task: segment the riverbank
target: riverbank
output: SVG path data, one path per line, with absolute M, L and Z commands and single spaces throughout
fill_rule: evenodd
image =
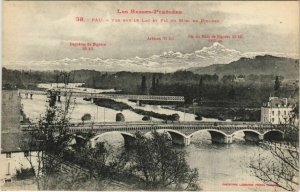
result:
M 122 102 L 118 102 L 114 100 L 110 99 L 104 99 L 100 98 L 102 99 L 96 98 L 98 99 L 94 99 L 94 103 L 99 106 L 103 107 L 108 108 L 119 111 L 126 110 L 131 110 L 134 109 L 130 106 Z
M 149 116 L 150 117 L 151 117 L 167 121 L 178 121 L 179 119 L 179 115 L 175 113 L 171 115 L 168 115 L 145 110 L 141 109 L 134 108 L 129 105 L 125 103 L 116 101 L 111 99 L 102 99 L 96 98 L 98 99 L 94 99 L 94 103 L 99 106 L 108 108 L 113 109 L 119 111 L 125 110 L 129 110 L 136 113 L 144 116 L 143 120 L 150 120 Z

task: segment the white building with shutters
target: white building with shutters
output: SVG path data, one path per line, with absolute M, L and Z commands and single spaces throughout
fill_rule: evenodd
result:
M 265 123 L 278 124 L 285 124 L 289 123 L 290 118 L 292 115 L 292 111 L 296 105 L 296 102 L 291 99 L 274 97 L 269 97 L 269 100 L 266 104 L 265 102 L 261 108 L 261 122 Z

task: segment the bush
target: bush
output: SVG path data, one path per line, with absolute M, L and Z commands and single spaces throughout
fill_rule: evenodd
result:
M 197 120 L 201 121 L 202 119 L 202 117 L 200 113 L 196 113 L 195 121 L 196 120 Z
M 143 116 L 142 120 L 145 121 L 149 121 L 151 119 L 150 116 L 146 116 L 148 115 L 144 116 Z
M 121 113 L 117 113 L 116 116 L 116 121 L 119 122 L 119 121 L 124 122 L 125 120 L 125 118 L 123 114 Z
M 196 183 L 198 179 L 198 170 L 190 168 L 185 158 L 185 153 L 181 151 L 174 150 L 172 146 L 172 142 L 169 137 L 166 133 L 160 134 L 156 132 L 152 132 L 152 138 L 147 138 L 143 136 L 137 131 L 135 142 L 131 150 L 130 154 L 127 154 L 129 159 L 129 164 L 133 173 L 140 177 L 140 178 L 146 185 L 147 189 L 166 189 L 171 186 L 173 186 L 178 190 L 199 190 Z
M 17 169 L 16 172 L 16 178 L 19 180 L 27 179 L 32 177 L 36 174 L 35 173 L 33 168 L 19 168 L 21 169 Z

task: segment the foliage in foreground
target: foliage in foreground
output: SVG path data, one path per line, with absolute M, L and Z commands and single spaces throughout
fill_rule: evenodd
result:
M 260 147 L 262 148 L 258 154 L 258 155 L 251 159 L 250 166 L 251 171 L 253 175 L 265 183 L 270 184 L 275 184 L 276 186 L 288 191 L 294 191 L 298 190 L 299 182 L 299 142 L 298 138 L 299 130 L 297 127 L 291 126 L 287 126 L 285 135 L 286 143 L 280 143 L 272 142 L 264 144 Z
M 29 152 L 28 160 L 35 174 L 34 177 L 39 190 L 66 189 L 61 186 L 80 186 L 92 178 L 101 181 L 108 179 L 112 180 L 117 179 L 125 182 L 131 179 L 138 181 L 142 181 L 145 185 L 141 186 L 147 189 L 179 189 L 194 190 L 198 189 L 196 183 L 198 179 L 198 173 L 197 169 L 191 169 L 188 165 L 185 158 L 185 153 L 176 150 L 172 147 L 172 143 L 167 134 L 152 133 L 152 138 L 147 138 L 138 133 L 130 151 L 125 151 L 119 156 L 113 155 L 114 151 L 103 143 L 98 143 L 94 149 L 87 144 L 88 138 L 94 134 L 79 135 L 69 134 L 68 130 L 71 113 L 74 105 L 68 96 L 63 103 L 56 102 L 56 98 L 53 94 L 49 100 L 46 112 L 40 120 L 37 127 L 33 128 L 26 140 L 29 145 L 23 148 Z M 72 176 L 72 171 L 62 172 L 62 167 L 66 167 L 68 164 L 72 167 L 80 167 L 75 169 L 76 176 Z M 97 190 L 102 189 L 97 184 Z
M 56 100 L 56 95 L 51 95 L 48 102 L 48 106 L 46 106 L 46 111 L 41 118 L 38 123 L 37 127 L 33 127 L 29 133 L 24 135 L 23 143 L 22 147 L 24 151 L 28 151 L 28 156 L 26 157 L 31 167 L 34 171 L 34 175 L 35 181 L 37 185 L 38 190 L 51 190 L 49 180 L 52 176 L 57 175 L 62 164 L 63 163 L 61 159 L 64 155 L 64 151 L 69 147 L 69 143 L 72 138 L 68 131 L 70 116 L 73 109 L 74 102 L 71 100 L 71 96 L 67 96 L 64 102 L 58 104 Z
M 152 138 L 147 138 L 139 133 L 136 133 L 136 139 L 132 148 L 127 154 L 130 170 L 135 174 L 139 176 L 143 181 L 148 189 L 165 189 L 168 187 L 179 190 L 197 190 L 198 188 L 196 183 L 198 179 L 198 169 L 191 169 L 187 163 L 185 157 L 185 153 L 180 151 L 175 150 L 172 146 L 172 142 L 166 133 L 160 134 L 156 132 L 152 132 Z

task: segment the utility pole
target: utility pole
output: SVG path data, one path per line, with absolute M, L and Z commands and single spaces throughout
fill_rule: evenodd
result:
M 193 113 L 195 116 L 195 99 L 192 100 L 193 104 L 192 102 L 193 108 Z
M 104 124 L 105 122 L 105 107 L 103 108 L 104 110 Z
M 97 107 L 97 119 L 96 117 L 97 122 L 99 122 L 98 119 L 98 104 Z
M 185 103 L 184 105 L 184 122 L 185 120 Z

